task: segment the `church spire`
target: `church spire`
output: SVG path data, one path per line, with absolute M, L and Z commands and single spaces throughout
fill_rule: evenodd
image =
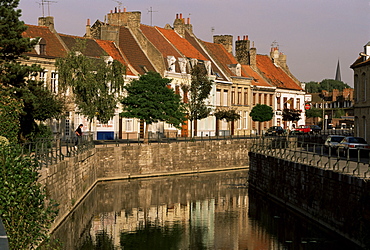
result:
M 340 69 L 339 58 L 338 60 L 336 72 L 335 79 L 337 81 L 341 81 L 341 76 Z

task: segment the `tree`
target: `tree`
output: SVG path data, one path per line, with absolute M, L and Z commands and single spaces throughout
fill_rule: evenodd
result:
M 112 62 L 106 62 L 102 59 L 93 59 L 86 57 L 83 53 L 86 48 L 84 41 L 79 40 L 76 46 L 70 51 L 66 57 L 57 59 L 56 64 L 59 75 L 59 87 L 65 92 L 69 87 L 72 90 L 75 102 L 80 113 L 87 117 L 90 122 L 95 118 L 104 124 L 114 117 L 115 110 L 119 101 L 119 98 L 124 86 L 124 82 L 125 68 L 121 63 L 115 60 Z
M 270 121 L 273 117 L 273 110 L 270 106 L 263 104 L 257 104 L 257 105 L 253 107 L 253 108 L 249 115 L 253 119 L 251 120 L 260 122 L 259 127 L 259 131 L 261 131 L 261 122 Z
M 142 74 L 138 80 L 135 79 L 125 86 L 125 90 L 127 91 L 127 95 L 121 100 L 123 107 L 123 111 L 120 115 L 127 118 L 137 118 L 144 121 L 146 123 L 144 137 L 144 143 L 148 143 L 148 125 L 161 121 L 163 121 L 173 125 L 178 128 L 181 128 L 180 124 L 185 121 L 185 111 L 181 102 L 180 96 L 174 93 L 174 91 L 166 86 L 172 81 L 167 78 L 162 78 L 160 74 L 155 72 L 149 72 L 143 76 Z
M 48 230 L 57 213 L 57 206 L 53 201 L 47 200 L 45 191 L 38 181 L 39 175 L 39 167 L 37 159 L 33 156 L 25 156 L 23 150 L 19 145 L 11 144 L 0 144 L 0 188 L 1 192 L 0 201 L 0 215 L 7 233 L 10 249 L 31 249 L 41 243 L 48 239 Z
M 216 120 L 221 120 L 225 119 L 228 124 L 228 129 L 229 127 L 230 134 L 232 134 L 231 127 L 230 128 L 230 123 L 240 119 L 240 116 L 235 109 L 219 109 L 215 111 L 214 116 L 218 119 Z
M 190 85 L 182 85 L 183 92 L 190 95 L 185 105 L 187 112 L 187 117 L 190 122 L 190 132 L 193 137 L 192 129 L 192 125 L 193 121 L 200 120 L 205 118 L 209 116 L 209 115 L 212 110 L 207 106 L 206 101 L 209 95 L 213 85 L 213 81 L 208 78 L 207 73 L 205 68 L 199 65 L 195 65 L 191 72 L 191 80 Z M 195 136 L 197 129 L 195 125 L 194 132 Z
M 314 108 L 315 107 L 311 108 L 305 111 L 306 115 L 306 118 L 309 118 L 322 117 L 322 109 Z
M 311 93 L 319 93 L 323 91 L 321 90 L 327 90 L 325 91 L 332 92 L 334 88 L 340 91 L 344 91 L 342 90 L 346 88 L 351 88 L 348 84 L 344 83 L 344 82 L 331 79 L 325 79 L 320 82 L 315 82 L 311 81 L 307 83 L 306 82 L 305 88 L 306 92 Z
M 47 119 L 54 118 L 62 112 L 63 107 L 63 103 L 59 100 L 49 91 L 44 88 L 42 83 L 34 80 L 38 72 L 43 71 L 40 67 L 34 64 L 30 66 L 20 62 L 28 59 L 24 53 L 30 51 L 38 41 L 35 39 L 31 42 L 29 38 L 23 38 L 22 34 L 27 28 L 19 18 L 21 15 L 21 10 L 16 9 L 20 0 L 5 0 L 0 2 L 0 73 L 0 83 L 4 86 L 0 90 L 2 96 L 9 95 L 10 98 L 18 101 L 22 106 L 22 112 L 19 113 L 20 137 L 24 139 L 31 139 L 30 135 L 38 132 L 38 127 L 35 120 L 43 121 Z M 42 94 L 43 100 L 38 97 Z M 44 108 L 40 112 L 40 107 Z

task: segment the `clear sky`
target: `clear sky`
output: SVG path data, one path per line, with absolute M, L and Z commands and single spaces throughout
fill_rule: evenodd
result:
M 287 56 L 287 63 L 292 73 L 302 82 L 315 81 L 320 81 L 324 79 L 334 79 L 338 60 L 340 63 L 342 80 L 353 87 L 353 72 L 349 67 L 356 59 L 366 43 L 370 41 L 370 0 L 181 0 L 138 0 L 132 1 L 100 0 L 20 0 L 19 8 L 22 9 L 22 19 L 25 23 L 37 25 L 37 17 L 50 15 L 55 17 L 55 27 L 57 32 L 71 35 L 84 36 L 87 18 L 91 20 L 91 24 L 98 20 L 104 21 L 104 16 L 116 7 L 124 7 L 129 11 L 140 11 L 142 15 L 142 23 L 162 27 L 168 23 L 172 26 L 177 13 L 182 13 L 184 18 L 190 17 L 194 32 L 199 39 L 211 42 L 213 35 L 234 35 L 234 44 L 238 36 L 248 35 L 250 40 L 254 42 L 258 54 L 268 54 L 273 42 L 277 43 L 281 52 Z M 44 1 L 44 8 L 42 8 L 42 1 Z

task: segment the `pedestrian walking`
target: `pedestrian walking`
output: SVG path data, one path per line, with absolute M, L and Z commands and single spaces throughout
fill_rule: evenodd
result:
M 82 134 L 83 134 L 82 132 L 83 124 L 80 124 L 76 130 L 75 129 L 76 139 L 75 146 L 77 146 L 82 140 Z

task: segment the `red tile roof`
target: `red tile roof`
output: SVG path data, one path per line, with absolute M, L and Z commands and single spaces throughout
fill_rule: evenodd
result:
M 103 40 L 96 40 L 96 41 L 104 51 L 114 59 L 122 63 L 126 68 L 126 75 L 134 75 L 133 73 L 128 66 L 128 65 L 124 57 L 124 55 L 122 55 L 120 51 L 116 46 L 113 41 Z
M 63 57 L 66 55 L 66 51 L 63 46 L 62 44 L 54 33 L 50 31 L 50 29 L 44 26 L 26 25 L 29 28 L 24 32 L 23 32 L 21 36 L 31 38 L 35 38 L 39 37 L 45 40 L 46 44 L 46 56 L 55 57 Z M 36 54 L 36 53 L 35 49 L 28 54 Z
M 211 55 L 217 63 L 218 65 L 222 67 L 222 70 L 230 76 L 235 76 L 235 74 L 229 69 L 228 65 L 236 64 L 238 63 L 235 58 L 231 54 L 227 52 L 223 45 L 214 43 L 207 42 L 203 41 L 203 43 Z
M 175 56 L 176 58 L 181 57 L 180 53 L 176 50 L 172 44 L 158 31 L 157 27 L 154 27 L 145 25 L 141 25 L 140 28 L 141 30 L 144 34 L 150 41 L 162 54 L 165 58 L 168 56 Z
M 124 55 L 126 56 L 129 62 L 134 68 L 137 72 L 142 75 L 146 73 L 145 69 L 144 71 L 144 67 L 145 67 L 147 71 L 156 71 L 154 67 L 135 40 L 130 31 L 126 28 L 122 26 L 121 28 L 120 26 L 119 41 L 119 46 Z
M 272 61 L 269 56 L 265 55 L 257 55 L 257 67 L 266 79 L 268 79 L 269 83 L 276 87 L 284 89 L 299 90 L 303 90 L 296 82 L 279 67 L 275 66 L 275 65 Z
M 253 79 L 252 82 L 253 85 L 257 86 L 272 87 L 265 79 L 256 72 L 248 65 L 242 65 L 242 69 L 247 75 L 247 77 L 249 77 Z
M 205 61 L 209 61 L 208 60 L 200 51 L 195 48 L 185 39 L 181 37 L 173 30 L 166 29 L 157 27 L 158 30 L 187 58 L 192 58 Z

